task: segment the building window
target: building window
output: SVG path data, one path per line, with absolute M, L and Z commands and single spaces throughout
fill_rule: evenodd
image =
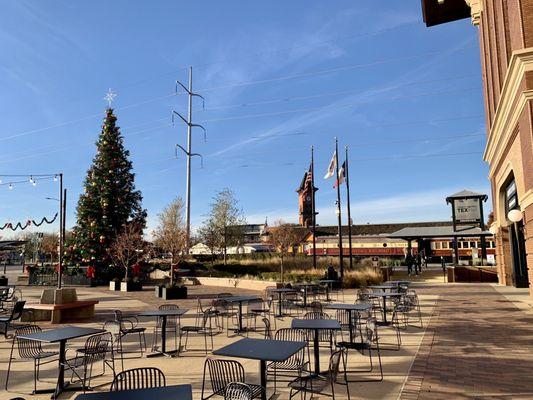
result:
M 448 242 L 442 242 L 442 249 L 446 249 L 450 248 L 450 243 Z
M 509 211 L 518 208 L 518 200 L 517 193 L 516 184 L 514 179 L 512 179 L 506 187 L 505 190 L 505 195 L 506 199 L 505 204 L 506 215 L 507 215 Z
M 436 242 L 434 243 L 435 245 L 435 249 L 441 249 L 441 242 Z

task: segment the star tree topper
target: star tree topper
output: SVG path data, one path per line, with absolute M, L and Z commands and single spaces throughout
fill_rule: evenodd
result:
M 104 100 L 106 100 L 108 104 L 109 109 L 110 108 L 112 103 L 114 99 L 117 95 L 116 93 L 112 92 L 113 91 L 109 88 L 107 93 L 106 94 L 104 98 Z

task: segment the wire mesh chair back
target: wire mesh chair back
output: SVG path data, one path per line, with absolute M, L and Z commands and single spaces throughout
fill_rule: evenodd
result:
M 26 301 L 16 301 L 16 302 L 13 307 L 10 319 L 11 319 L 11 321 L 17 320 L 21 317 L 24 310 L 25 302 Z
M 176 316 L 168 316 L 167 319 L 166 325 L 167 329 L 172 329 L 178 326 L 178 317 Z M 159 310 L 167 310 L 172 311 L 179 310 L 179 306 L 175 304 L 163 304 L 158 307 Z M 157 321 L 157 325 L 158 327 L 162 327 L 162 319 L 160 316 Z
M 361 302 L 368 302 L 372 303 L 372 300 L 370 296 L 372 292 L 370 289 L 366 288 L 362 288 L 358 290 L 357 296 L 357 300 Z
M 355 325 L 356 319 L 356 317 L 357 313 L 353 313 L 353 315 L 347 310 L 339 309 L 337 310 L 336 311 L 336 318 L 339 322 L 341 326 L 341 328 L 346 329 L 350 328 L 350 316 L 352 317 L 352 321 Z
M 33 325 L 28 325 L 16 329 L 14 339 L 16 341 L 19 355 L 22 358 L 33 358 L 39 354 L 43 352 L 42 343 L 38 341 L 21 338 L 22 337 L 19 336 L 43 332 L 39 326 Z
M 110 332 L 107 332 L 95 335 L 94 335 L 86 339 L 85 345 L 83 351 L 84 363 L 87 365 L 91 363 L 95 363 L 106 359 L 107 355 L 111 350 L 112 336 Z
M 217 294 L 217 298 L 220 298 L 230 297 L 234 296 L 230 293 L 228 292 L 225 292 Z
M 272 335 L 271 324 L 269 319 L 263 316 L 262 321 L 264 323 L 265 327 L 264 339 L 272 339 Z
M 329 315 L 322 311 L 309 311 L 311 312 L 307 312 L 304 316 L 304 319 L 330 319 Z M 332 341 L 332 330 L 323 329 L 318 331 L 318 337 L 320 342 L 328 342 L 328 343 Z
M 276 331 L 274 338 L 275 340 L 286 341 L 292 341 L 307 342 L 307 335 L 305 331 L 299 329 L 287 328 L 281 328 Z M 276 368 L 284 368 L 295 369 L 300 367 L 305 364 L 305 347 L 304 347 L 286 360 L 281 362 L 276 362 Z
M 304 319 L 330 319 L 329 315 L 328 315 L 322 311 L 309 311 L 311 312 L 307 312 L 304 316 Z
M 245 383 L 237 382 L 232 382 L 227 385 L 225 392 L 225 397 L 224 395 L 225 400 L 252 400 L 253 393 L 251 387 Z
M 207 358 L 204 364 L 204 381 L 202 391 L 203 391 L 205 384 L 206 372 L 209 372 L 209 381 L 213 394 L 223 395 L 225 392 L 228 385 L 233 382 L 244 382 L 245 378 L 245 374 L 244 367 L 237 360 L 230 360 Z
M 367 345 L 372 346 L 372 344 L 377 342 L 378 338 L 377 325 L 377 321 L 375 317 L 371 317 L 367 319 L 366 326 L 366 341 Z
M 127 370 L 120 373 L 115 377 L 111 385 L 110 391 L 128 390 L 149 388 L 166 386 L 165 376 L 160 369 L 153 367 L 146 367 L 144 368 L 139 368 Z
M 108 332 L 112 334 L 113 336 L 118 337 L 121 333 L 121 323 L 118 321 L 106 321 L 103 326 L 103 329 Z

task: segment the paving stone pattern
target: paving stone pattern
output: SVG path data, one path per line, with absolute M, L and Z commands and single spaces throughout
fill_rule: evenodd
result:
M 421 286 L 417 288 L 418 293 L 438 294 L 439 298 L 418 353 L 413 363 L 404 388 L 399 398 L 404 400 L 421 399 L 494 399 L 526 398 L 533 399 L 533 313 L 521 311 L 511 302 L 489 285 L 477 285 Z

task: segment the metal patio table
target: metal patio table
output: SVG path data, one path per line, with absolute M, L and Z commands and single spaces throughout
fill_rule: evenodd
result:
M 242 306 L 244 302 L 247 302 L 255 300 L 261 300 L 260 296 L 249 295 L 247 296 L 235 296 L 223 297 L 220 299 L 232 303 L 238 303 L 238 328 L 234 330 L 235 333 L 239 333 L 246 332 L 246 330 L 243 326 L 242 319 L 243 312 L 242 310 L 243 306 Z
M 383 304 L 383 314 L 384 318 L 383 320 L 383 324 L 388 325 L 389 323 L 387 320 L 387 297 L 402 297 L 403 293 L 394 292 L 388 291 L 383 291 L 381 292 L 377 292 L 371 293 L 368 295 L 372 298 L 382 298 Z
M 190 309 L 177 309 L 175 310 L 157 310 L 145 311 L 138 314 L 138 316 L 145 317 L 156 317 L 161 318 L 161 350 L 157 350 L 153 353 L 147 355 L 147 357 L 166 356 L 171 357 L 175 353 L 179 353 L 180 348 L 170 351 L 166 351 L 166 337 L 167 317 L 178 317 L 178 319 Z
M 244 338 L 217 350 L 213 352 L 214 355 L 225 356 L 249 359 L 260 360 L 260 383 L 263 388 L 261 396 L 261 400 L 266 400 L 266 390 L 267 378 L 266 361 L 280 362 L 284 361 L 308 345 L 304 342 L 290 341 L 283 341 L 267 339 L 258 339 Z
M 397 289 L 397 285 L 393 285 L 391 284 L 389 285 L 385 284 L 383 285 L 374 285 L 368 286 L 368 288 L 378 290 L 388 290 Z
M 284 294 L 289 293 L 296 293 L 297 291 L 296 289 L 288 288 L 275 288 L 277 289 L 273 289 L 269 290 L 269 292 L 274 293 L 278 293 L 278 314 L 274 315 L 277 317 L 283 317 L 284 315 L 282 311 L 282 298 Z
M 293 319 L 291 324 L 291 328 L 295 329 L 314 330 L 314 351 L 315 373 L 320 374 L 319 346 L 319 330 L 340 330 L 341 326 L 338 320 L 332 319 Z
M 354 328 L 352 318 L 354 312 L 356 312 L 359 316 L 361 312 L 367 311 L 372 309 L 372 303 L 358 303 L 352 304 L 337 303 L 331 304 L 324 307 L 328 309 L 339 310 L 344 310 L 348 312 L 349 322 L 349 331 L 350 343 L 354 343 L 353 332 Z
M 78 386 L 70 388 L 69 383 L 65 383 L 64 377 L 66 358 L 66 342 L 69 340 L 102 333 L 106 332 L 102 329 L 89 328 L 83 327 L 68 326 L 30 334 L 20 335 L 19 338 L 22 339 L 37 341 L 44 343 L 59 343 L 58 375 L 57 384 L 55 388 L 36 390 L 34 394 L 52 393 L 51 399 L 56 399 L 63 391 L 76 391 L 85 389 Z
M 85 394 L 81 394 L 76 397 L 76 400 L 144 400 L 150 398 L 181 400 L 192 400 L 192 387 L 189 383 L 182 385 L 177 385 L 140 389 L 104 392 Z

